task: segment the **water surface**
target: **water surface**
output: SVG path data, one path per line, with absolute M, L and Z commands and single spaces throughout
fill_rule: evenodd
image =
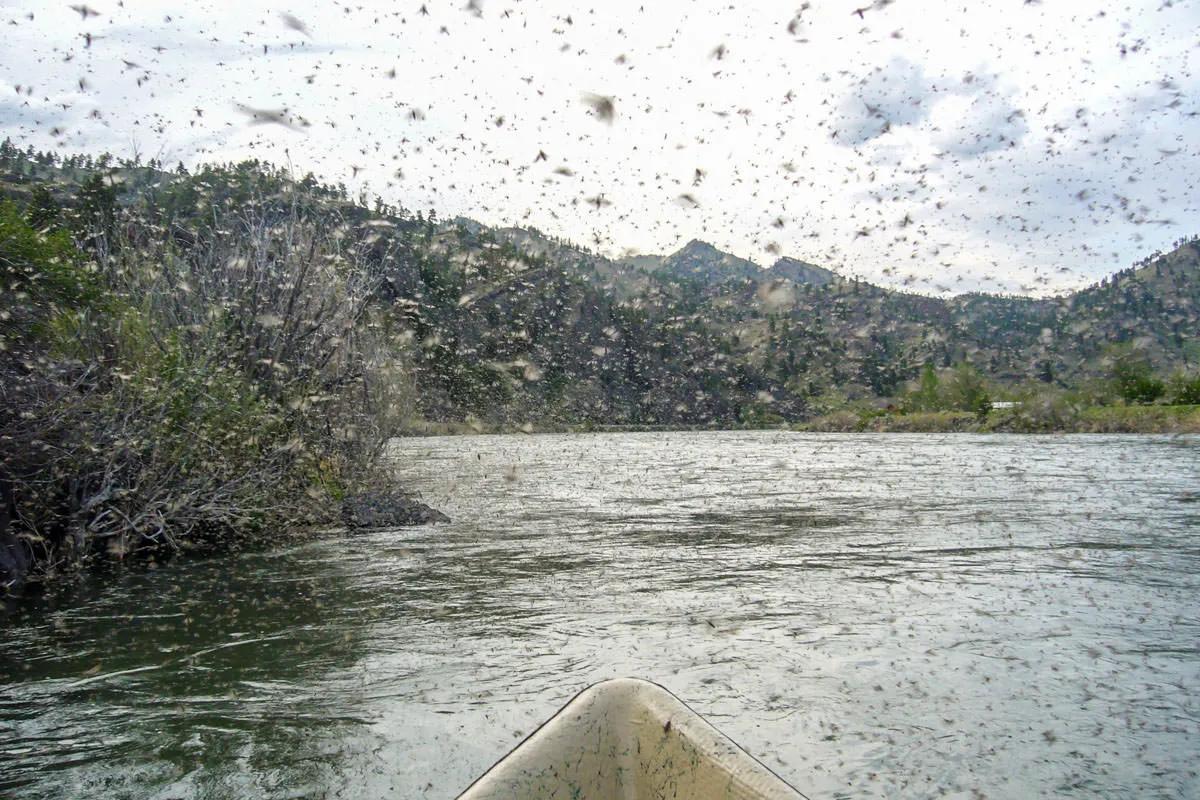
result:
M 15 798 L 452 797 L 583 686 L 619 674 L 652 678 L 669 688 L 810 797 L 1200 796 L 1200 439 L 1182 437 L 853 435 L 710 432 L 407 439 L 395 448 L 402 479 L 454 519 L 447 525 L 284 543 L 274 550 L 170 565 L 85 584 L 63 605 L 0 623 L 0 795 Z

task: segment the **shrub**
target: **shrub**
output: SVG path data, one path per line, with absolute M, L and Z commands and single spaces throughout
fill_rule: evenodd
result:
M 990 407 L 990 398 L 985 379 L 972 365 L 964 363 L 954 368 L 942 384 L 939 394 L 941 407 L 946 410 L 969 412 L 979 415 L 986 415 Z
M 926 363 L 916 385 L 900 402 L 905 413 L 945 411 L 963 411 L 985 416 L 990 406 L 990 396 L 986 381 L 976 368 L 967 363 L 960 364 L 939 377 L 932 364 Z
M 0 352 L 12 353 L 28 345 L 45 333 L 45 325 L 61 311 L 79 308 L 94 303 L 100 295 L 100 285 L 94 272 L 89 268 L 65 231 L 40 231 L 31 226 L 12 202 L 0 200 Z
M 1154 376 L 1152 366 L 1149 359 L 1145 354 L 1130 347 L 1115 348 L 1110 356 L 1112 381 L 1116 394 L 1129 404 L 1151 404 L 1165 393 L 1165 383 Z
M 27 224 L 11 205 L 0 207 L 0 279 L 3 283 L 0 436 L 0 590 L 75 570 L 91 559 L 243 542 L 296 525 L 335 520 L 334 500 L 372 475 L 396 416 L 383 413 L 403 384 L 369 316 L 375 285 L 338 221 L 307 216 L 299 197 L 275 197 L 248 204 L 236 213 L 214 211 L 211 225 L 182 235 L 147 222 L 134 211 L 113 210 L 82 238 L 91 259 L 64 233 L 40 233 Z
M 1200 405 L 1200 373 L 1190 375 L 1180 372 L 1173 376 L 1169 385 L 1168 396 L 1171 403 L 1175 405 Z

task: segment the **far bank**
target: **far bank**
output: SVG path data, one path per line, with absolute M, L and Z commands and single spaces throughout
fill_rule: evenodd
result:
M 1200 405 L 1177 405 L 1172 406 L 1093 406 L 1074 410 L 1013 408 L 995 409 L 983 414 L 960 411 L 909 412 L 845 409 L 836 411 L 802 422 L 757 421 L 739 425 L 630 425 L 536 421 L 521 423 L 485 421 L 474 419 L 451 421 L 409 420 L 400 436 L 435 436 L 574 433 L 606 433 L 753 430 L 789 430 L 801 432 L 992 433 L 1021 434 L 1102 433 L 1123 434 L 1200 434 Z
M 960 411 L 940 411 L 900 413 L 848 410 L 836 411 L 794 426 L 793 430 L 813 432 L 876 432 L 943 433 L 948 432 L 1053 434 L 1057 433 L 1168 434 L 1200 433 L 1200 405 L 1176 405 L 1172 406 L 1093 406 L 1081 408 L 1043 407 L 1017 407 L 991 410 L 983 414 Z

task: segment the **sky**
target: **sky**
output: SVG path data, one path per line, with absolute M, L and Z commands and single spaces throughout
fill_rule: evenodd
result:
M 1200 232 L 1200 80 L 1192 70 L 1200 52 L 1200 1 L 1136 0 L 1113 4 L 1080 0 L 905 0 L 716 2 L 504 0 L 203 1 L 99 0 L 86 5 L 44 0 L 0 0 L 0 136 L 37 148 L 155 158 L 169 165 L 259 158 L 393 204 L 500 225 L 530 226 L 612 256 L 672 252 L 694 238 L 767 266 L 782 254 L 890 286 L 939 294 L 978 290 L 1044 295 L 1078 288 Z

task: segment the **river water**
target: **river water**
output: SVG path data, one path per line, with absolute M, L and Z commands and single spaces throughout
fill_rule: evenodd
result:
M 402 480 L 454 519 L 446 525 L 299 541 L 231 558 L 185 561 L 90 581 L 54 608 L 32 609 L 0 625 L 0 796 L 18 798 L 452 797 L 580 689 L 607 676 L 640 676 L 664 685 L 810 797 L 1200 797 L 1200 440 L 1186 437 L 857 435 L 705 432 L 406 439 L 395 445 Z

